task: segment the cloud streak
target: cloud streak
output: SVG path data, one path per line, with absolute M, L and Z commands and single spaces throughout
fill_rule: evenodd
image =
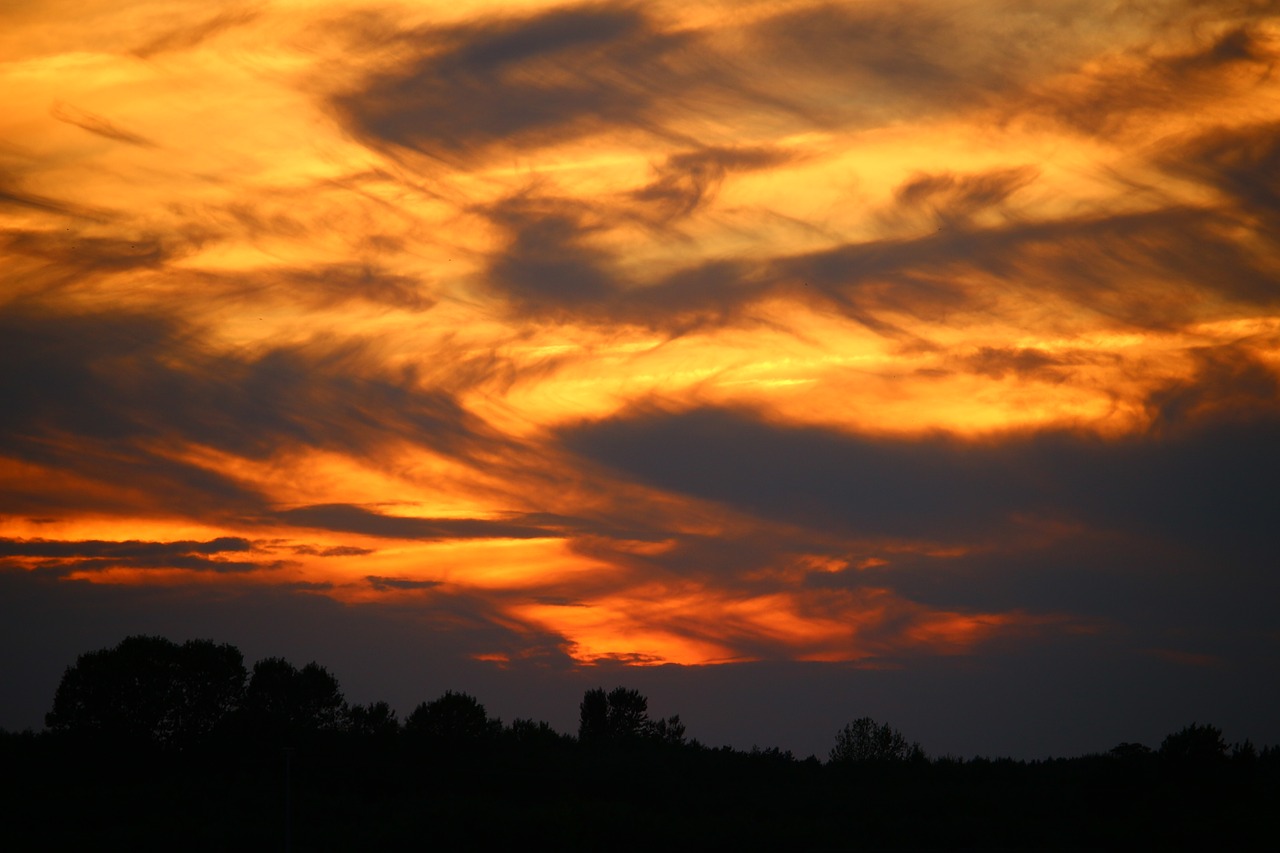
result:
M 252 550 L 252 544 L 246 540 L 234 537 L 223 537 L 206 542 L 188 541 L 161 542 L 127 541 L 66 541 L 35 539 L 0 539 L 0 561 L 10 566 L 16 565 L 59 575 L 120 569 L 169 569 L 221 573 L 241 573 L 276 568 L 281 564 L 231 559 L 218 555 L 243 553 Z
M 451 27 L 412 29 L 396 34 L 405 59 L 374 74 L 356 90 L 335 95 L 333 105 L 346 122 L 371 141 L 419 150 L 452 162 L 500 156 L 503 152 L 534 149 L 603 133 L 638 132 L 681 138 L 668 116 L 695 108 L 723 109 L 723 104 L 763 99 L 775 108 L 787 106 L 754 91 L 744 78 L 733 76 L 697 33 L 664 27 L 640 6 L 606 7 L 581 5 L 538 11 L 526 17 L 497 17 Z

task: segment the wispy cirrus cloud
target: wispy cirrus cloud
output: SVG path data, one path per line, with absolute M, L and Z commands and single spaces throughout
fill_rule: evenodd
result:
M 1220 100 L 1225 92 L 1244 94 L 1264 84 L 1280 48 L 1274 37 L 1255 27 L 1261 20 L 1256 11 L 1243 15 L 1244 23 L 1224 30 L 1209 24 L 1198 29 L 1200 36 L 1193 45 L 1174 50 L 1154 43 L 1141 44 L 1112 54 L 1065 75 L 1035 85 L 1027 94 L 1027 101 L 1017 104 L 1012 110 L 1021 114 L 1041 112 L 1078 132 L 1100 137 L 1121 136 L 1133 132 L 1134 125 L 1179 115 L 1190 107 Z M 1195 27 L 1188 26 L 1186 31 L 1197 32 Z
M 744 76 L 731 73 L 695 32 L 663 26 L 641 6 L 606 7 L 582 5 L 539 11 L 524 17 L 495 17 L 467 24 L 400 31 L 395 37 L 402 60 L 374 73 L 355 90 L 334 95 L 333 104 L 340 115 L 368 140 L 416 149 L 455 163 L 517 150 L 527 150 L 599 134 L 637 131 L 675 138 L 684 137 L 665 119 L 698 108 L 715 110 L 762 97 Z
M 186 50 L 196 47 L 228 30 L 251 23 L 259 17 L 258 11 L 250 7 L 243 7 L 238 9 L 234 8 L 223 11 L 195 23 L 168 28 L 151 37 L 133 49 L 133 53 L 140 58 L 148 59 L 161 54 Z
M 672 154 L 654 169 L 654 179 L 646 185 L 632 192 L 630 197 L 644 205 L 654 208 L 659 222 L 668 223 L 687 217 L 712 200 L 720 185 L 730 172 L 746 172 L 774 167 L 793 159 L 796 154 L 777 147 L 760 146 L 734 147 L 713 146 Z
M 82 129 L 105 138 L 143 147 L 154 147 L 155 143 L 143 136 L 127 130 L 100 116 L 81 110 L 69 105 L 58 103 L 52 108 L 51 113 L 55 119 L 77 126 Z

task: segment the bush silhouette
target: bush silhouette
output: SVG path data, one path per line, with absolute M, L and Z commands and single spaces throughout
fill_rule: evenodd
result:
M 829 761 L 834 764 L 843 764 L 873 761 L 904 761 L 915 758 L 923 758 L 923 752 L 918 743 L 909 743 L 902 734 L 887 724 L 879 725 L 869 717 L 862 717 L 844 726 L 836 735 L 836 742 L 829 755 Z

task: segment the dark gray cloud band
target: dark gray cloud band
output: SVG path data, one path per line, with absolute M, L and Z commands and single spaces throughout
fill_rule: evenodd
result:
M 719 503 L 766 518 L 858 536 L 976 543 L 1014 534 L 1022 520 L 1067 523 L 1190 545 L 1203 554 L 1239 550 L 1260 557 L 1271 547 L 1273 520 L 1280 515 L 1280 498 L 1273 485 L 1280 473 L 1280 408 L 1275 375 L 1246 354 L 1230 351 L 1208 354 L 1197 381 L 1176 383 L 1152 396 L 1156 419 L 1150 432 L 1113 440 L 1058 429 L 972 441 L 941 435 L 912 438 L 885 438 L 845 434 L 819 428 L 774 425 L 742 410 L 701 409 L 675 413 L 640 412 L 576 426 L 561 434 L 566 448 L 644 484 Z

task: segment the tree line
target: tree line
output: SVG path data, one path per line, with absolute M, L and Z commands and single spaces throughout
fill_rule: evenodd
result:
M 338 734 L 372 738 L 403 736 L 461 745 L 484 743 L 507 733 L 517 740 L 562 738 L 547 723 L 518 718 L 505 728 L 473 695 L 449 690 L 434 700 L 420 702 L 402 723 L 388 703 L 348 704 L 337 679 L 316 661 L 299 668 L 279 656 L 262 659 L 247 671 L 241 652 L 232 645 L 194 639 L 180 644 L 159 636 L 129 636 L 115 647 L 82 654 L 64 673 L 44 722 L 51 733 L 72 738 L 106 740 L 122 745 L 179 752 L 199 748 L 227 738 L 243 738 L 284 746 Z M 608 693 L 602 688 L 587 690 L 581 702 L 578 741 L 584 744 L 641 744 L 686 745 L 685 728 L 678 717 L 651 719 L 647 699 L 638 691 L 619 686 Z
M 1020 849 L 1110 849 L 1193 844 L 1251 850 L 1250 839 L 1280 834 L 1280 750 L 1228 743 L 1213 725 L 1194 723 L 1166 737 L 1157 748 L 1125 742 L 1105 753 L 1045 761 L 933 757 L 890 725 L 862 716 L 839 729 L 825 761 L 774 748 L 711 748 L 689 737 L 679 716 L 653 717 L 644 694 L 626 687 L 592 688 L 581 697 L 577 734 L 565 734 L 535 719 L 497 720 L 475 696 L 450 690 L 415 707 L 402 721 L 387 703 L 348 704 L 335 677 L 318 662 L 299 667 L 275 656 L 246 667 L 241 652 L 229 644 L 132 635 L 114 647 L 82 654 L 63 673 L 42 733 L 0 733 L 0 763 L 7 767 L 0 798 L 12 811 L 5 828 L 21 849 L 64 845 L 138 849 L 280 849 L 282 837 L 314 850 L 418 847 L 427 839 L 449 850 L 546 846 L 566 850 L 719 847 L 750 849 Z
M 110 648 L 84 653 L 65 670 L 45 722 L 51 732 L 84 738 L 108 738 L 118 743 L 180 751 L 232 736 L 283 746 L 338 732 L 367 738 L 416 737 L 463 745 L 495 740 L 506 731 L 515 741 L 571 739 L 554 731 L 547 723 L 518 718 L 505 728 L 473 695 L 449 690 L 434 700 L 420 702 L 402 723 L 386 701 L 348 705 L 337 679 L 316 661 L 299 668 L 279 656 L 262 659 L 247 671 L 241 651 L 229 644 L 197 639 L 179 644 L 163 637 L 135 635 Z M 679 715 L 654 720 L 648 713 L 648 699 L 638 691 L 620 686 L 608 692 L 601 688 L 587 689 L 580 704 L 577 742 L 583 745 L 643 745 L 677 747 L 691 745 Z M 1166 737 L 1156 752 L 1141 744 L 1121 743 L 1109 752 L 1114 758 L 1135 761 L 1154 756 L 1182 764 L 1259 758 L 1259 751 L 1248 741 L 1228 747 L 1219 728 L 1194 723 Z M 869 762 L 928 762 L 924 749 L 888 724 L 861 717 L 840 728 L 827 758 L 830 765 Z M 1270 759 L 1274 747 L 1261 752 Z

